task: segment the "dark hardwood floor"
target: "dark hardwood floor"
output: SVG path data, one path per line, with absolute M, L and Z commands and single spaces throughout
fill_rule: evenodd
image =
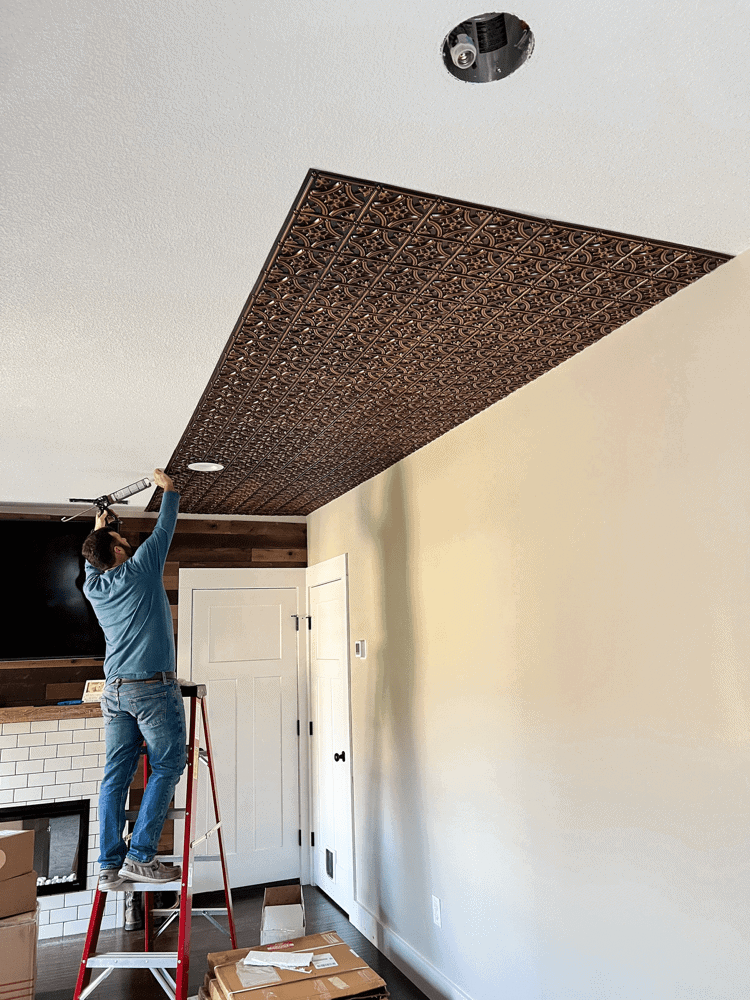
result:
M 346 915 L 327 897 L 315 887 L 304 886 L 307 934 L 333 930 L 385 980 L 393 1000 L 427 1000 L 424 994 L 415 986 L 362 935 L 350 924 Z M 84 935 L 40 941 L 38 948 L 36 1000 L 72 1000 L 84 942 Z M 91 994 L 92 1000 L 164 1000 L 165 994 L 147 970 L 115 970 L 103 984 Z M 203 918 L 193 916 L 189 982 L 191 995 L 196 995 L 207 968 L 206 954 L 231 948 L 230 940 Z M 263 887 L 236 890 L 233 897 L 238 948 L 258 944 Z M 143 932 L 129 932 L 120 929 L 100 933 L 97 951 L 141 951 L 143 947 Z M 176 921 L 155 943 L 158 950 L 177 950 Z M 204 905 L 223 906 L 223 894 L 213 894 L 210 899 L 200 897 Z M 225 925 L 226 919 L 218 916 L 219 922 Z

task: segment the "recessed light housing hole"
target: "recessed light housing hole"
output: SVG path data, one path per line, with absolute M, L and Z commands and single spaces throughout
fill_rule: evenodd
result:
M 444 63 L 449 72 L 458 79 L 472 83 L 486 83 L 505 78 L 519 68 L 530 56 L 534 47 L 534 37 L 528 24 L 512 14 L 492 12 L 468 18 L 454 27 L 444 39 L 442 51 Z

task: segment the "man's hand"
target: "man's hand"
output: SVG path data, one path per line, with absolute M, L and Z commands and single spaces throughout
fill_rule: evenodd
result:
M 97 515 L 95 522 L 95 530 L 98 530 L 107 526 L 107 522 L 110 515 L 110 511 L 106 510 Z
M 172 479 L 165 473 L 163 469 L 154 469 L 154 482 L 165 491 L 176 491 Z

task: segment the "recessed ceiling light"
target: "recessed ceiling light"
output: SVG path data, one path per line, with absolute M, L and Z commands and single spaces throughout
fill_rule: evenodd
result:
M 188 468 L 193 471 L 206 473 L 217 472 L 224 470 L 224 465 L 220 463 L 211 461 L 199 461 L 188 464 Z
M 454 27 L 444 39 L 442 51 L 445 66 L 453 76 L 465 82 L 476 83 L 487 83 L 507 77 L 520 67 L 530 56 L 534 47 L 534 36 L 526 22 L 511 14 L 491 12 L 468 18 Z

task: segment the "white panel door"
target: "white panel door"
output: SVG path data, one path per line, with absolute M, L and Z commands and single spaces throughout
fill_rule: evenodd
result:
M 270 588 L 244 589 L 192 589 L 192 636 L 191 640 L 192 680 L 207 684 L 209 719 L 225 846 L 232 887 L 255 885 L 300 876 L 299 815 L 298 709 L 297 700 L 298 640 L 294 616 L 298 613 L 298 588 Z M 194 892 L 221 887 L 219 864 L 199 862 L 195 869 Z M 202 766 L 196 830 L 206 830 L 211 813 L 207 776 Z M 217 854 L 216 837 L 211 837 L 195 853 Z
M 340 573 L 314 566 L 308 570 L 308 601 L 312 625 L 310 637 L 311 714 L 313 729 L 311 744 L 312 828 L 315 840 L 313 851 L 313 881 L 348 913 L 352 912 L 354 898 L 352 800 L 352 768 L 351 753 L 347 599 L 345 559 L 329 560 Z M 314 583 L 316 570 L 321 583 Z

